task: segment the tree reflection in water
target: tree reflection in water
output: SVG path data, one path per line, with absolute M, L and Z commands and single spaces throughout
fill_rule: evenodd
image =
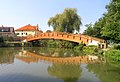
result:
M 108 62 L 106 63 L 100 63 L 88 64 L 87 67 L 89 71 L 89 72 L 93 72 L 95 75 L 96 73 L 96 75 L 101 81 L 102 82 L 120 82 L 120 70 L 119 72 L 120 68 L 120 63 L 118 66 L 118 63 L 114 62 L 115 63 L 111 62 L 110 64 L 110 60 L 108 64 Z
M 81 69 L 79 64 L 66 64 L 58 63 L 54 63 L 53 65 L 48 67 L 48 73 L 52 76 L 56 76 L 56 78 L 64 80 L 64 82 L 77 82 L 77 81 L 81 76 L 82 69 Z
M 52 57 L 50 56 L 55 57 L 65 57 L 78 56 L 83 55 L 83 52 L 82 51 L 78 51 L 70 49 L 68 49 L 60 48 L 62 49 L 58 48 L 47 48 L 41 47 L 43 48 L 39 47 L 36 47 L 32 48 L 25 48 L 25 50 L 35 53 L 39 55 L 40 54 L 41 55 L 48 56 Z
M 14 58 L 16 53 L 18 52 L 19 48 L 14 49 L 16 48 L 1 48 L 0 51 L 0 64 L 10 64 L 14 63 Z

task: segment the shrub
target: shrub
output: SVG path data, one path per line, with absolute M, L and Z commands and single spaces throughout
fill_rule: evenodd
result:
M 120 51 L 120 44 L 114 44 L 113 47 L 113 49 L 119 49 Z
M 0 37 L 0 43 L 3 43 L 4 41 L 3 37 Z
M 98 46 L 92 45 L 88 45 L 88 47 L 96 47 Z
M 108 51 L 107 51 L 105 55 L 110 58 L 117 61 L 120 61 L 120 50 L 110 50 Z
M 84 44 L 79 44 L 79 45 L 74 47 L 74 49 L 79 50 L 83 50 Z

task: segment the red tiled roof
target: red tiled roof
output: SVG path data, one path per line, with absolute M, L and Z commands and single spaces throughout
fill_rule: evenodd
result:
M 24 26 L 15 30 L 16 31 L 35 31 L 37 28 L 37 26 L 31 26 L 30 24 L 25 26 Z

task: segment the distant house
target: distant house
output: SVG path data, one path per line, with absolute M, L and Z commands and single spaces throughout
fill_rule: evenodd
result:
M 22 27 L 15 30 L 15 35 L 16 33 L 17 37 L 24 37 L 24 38 L 28 36 L 33 36 L 39 33 L 40 32 L 42 31 L 39 31 L 39 26 L 38 25 L 34 26 L 33 26 L 29 24 L 27 25 Z
M 0 28 L 0 36 L 7 37 L 15 37 L 15 34 L 14 27 L 7 27 L 2 25 Z

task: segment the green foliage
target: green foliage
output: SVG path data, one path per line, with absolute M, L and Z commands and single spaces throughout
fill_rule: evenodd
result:
M 73 47 L 77 44 L 76 43 L 68 42 L 70 41 L 57 40 L 40 40 L 40 46 L 44 47 L 57 48 L 75 48 Z
M 84 33 L 88 35 L 97 37 L 106 39 L 107 40 L 114 40 L 116 43 L 116 41 L 119 42 L 120 40 L 120 1 L 116 0 L 111 0 L 111 3 L 110 1 L 109 5 L 106 6 L 107 12 L 108 13 L 104 13 L 103 16 L 104 17 L 102 17 L 97 21 L 95 23 L 93 26 L 93 27 L 90 25 L 86 26 L 87 28 L 87 29 Z
M 91 24 L 87 24 L 85 25 L 87 29 L 85 30 L 83 34 L 90 36 L 93 36 L 94 34 L 93 30 L 94 32 L 93 28 L 93 25 L 90 23 Z
M 104 55 L 104 51 L 103 50 L 99 50 L 98 53 L 98 55 L 103 56 Z
M 79 44 L 79 45 L 74 47 L 74 49 L 79 50 L 83 50 L 84 45 L 83 44 Z
M 53 32 L 50 30 L 45 31 L 48 33 Z
M 40 42 L 38 41 L 32 41 L 32 46 L 40 46 Z
M 3 43 L 4 41 L 3 37 L 0 37 L 0 43 Z
M 81 23 L 81 18 L 78 16 L 77 11 L 75 8 L 66 8 L 62 14 L 58 14 L 54 17 L 51 17 L 48 22 L 48 25 L 53 27 L 54 31 L 61 32 L 66 32 L 73 33 L 75 30 L 79 32 L 80 27 Z
M 39 45 L 43 47 L 47 47 L 47 40 L 40 40 L 39 43 Z
M 60 41 L 60 47 L 63 48 L 73 48 L 74 47 L 74 43 L 67 41 Z
M 98 62 L 100 63 L 96 63 L 92 64 L 94 63 L 89 63 L 86 68 L 88 69 L 88 72 L 90 72 L 96 75 L 97 78 L 99 78 L 100 82 L 119 82 L 120 80 L 120 70 L 119 72 L 120 68 L 120 63 L 118 62 L 114 62 L 114 66 L 113 63 L 112 61 L 112 64 L 109 60 L 108 63 L 106 60 L 106 63 L 101 62 L 103 63 Z
M 101 17 L 98 21 L 97 20 L 93 26 L 91 23 L 84 26 L 88 27 L 87 28 L 84 32 L 84 34 L 91 36 L 97 37 L 101 38 L 102 37 L 101 34 L 102 29 L 104 26 L 105 20 L 104 16 L 102 19 Z
M 108 12 L 104 15 L 105 17 L 105 23 L 103 28 L 101 32 L 102 36 L 109 39 L 114 40 L 119 40 L 120 42 L 120 1 L 114 0 L 112 0 L 109 5 L 106 6 L 106 8 Z
M 59 43 L 58 45 L 57 42 L 53 40 L 48 40 L 47 44 L 47 48 L 48 47 L 52 48 L 59 47 Z
M 120 50 L 110 50 L 108 51 L 107 51 L 105 55 L 110 58 L 116 61 L 120 61 Z
M 0 64 L 10 64 L 14 63 L 14 59 L 16 53 L 17 55 L 20 50 L 19 48 L 0 48 Z
M 82 51 L 78 51 L 73 49 L 63 48 L 55 48 L 41 47 L 25 47 L 25 51 L 26 50 L 30 52 L 32 52 L 39 55 L 42 55 L 50 57 L 70 57 L 79 56 L 83 55 Z
M 91 47 L 96 48 L 98 46 L 94 45 L 88 45 L 88 47 Z
M 93 55 L 98 54 L 98 51 L 96 46 L 87 46 L 86 48 L 85 46 L 83 50 L 84 54 L 89 55 Z
M 102 36 L 108 39 L 115 40 L 120 40 L 120 23 L 114 22 L 110 23 L 107 23 L 104 27 L 101 32 Z
M 14 41 L 14 37 L 10 36 L 12 37 L 8 37 L 8 41 Z
M 14 41 L 14 37 L 10 36 L 12 37 L 3 36 L 5 37 L 0 37 L 0 42 L 9 41 Z
M 94 32 L 93 36 L 101 38 L 102 37 L 101 32 L 104 26 L 106 20 L 104 16 L 102 17 L 104 18 L 100 18 L 97 22 L 96 21 L 93 27 L 93 34 Z
M 81 73 L 82 71 L 79 65 L 71 64 L 62 64 L 56 63 L 58 64 L 52 64 L 52 66 L 49 66 L 48 69 L 48 74 L 51 74 L 49 75 L 54 76 L 58 78 L 63 80 L 65 82 L 77 82 L 77 80 L 81 77 Z
M 0 47 L 5 47 L 6 45 L 4 39 L 4 37 L 0 37 Z
M 120 44 L 114 44 L 113 47 L 113 49 L 117 49 L 120 50 Z

